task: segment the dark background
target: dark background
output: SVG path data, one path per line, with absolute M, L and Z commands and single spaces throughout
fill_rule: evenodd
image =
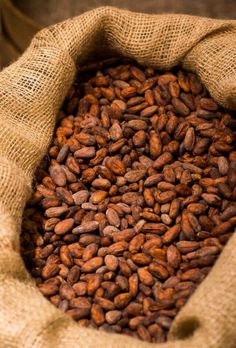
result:
M 115 6 L 132 10 L 134 11 L 150 13 L 184 13 L 193 15 L 206 16 L 214 18 L 222 18 L 235 19 L 236 15 L 236 0 L 12 0 L 12 3 L 25 15 L 32 19 L 37 24 L 42 27 L 55 23 L 69 17 L 78 15 L 81 13 L 96 7 L 103 5 Z M 5 66 L 16 59 L 20 52 L 16 50 L 16 47 L 13 43 L 14 39 L 5 35 L 0 36 L 0 67 Z M 1 6 L 1 0 L 0 1 L 0 8 Z
M 69 17 L 102 5 L 116 6 L 129 9 L 135 11 L 140 11 L 150 13 L 160 13 L 164 12 L 185 13 L 204 16 L 208 16 L 218 18 L 230 18 L 234 19 L 236 14 L 236 0 L 166 0 L 42 0 L 12 0 L 21 10 L 29 15 L 41 24 L 46 25 L 57 22 Z

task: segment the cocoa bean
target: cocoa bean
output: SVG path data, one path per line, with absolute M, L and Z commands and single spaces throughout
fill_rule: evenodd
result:
M 74 223 L 74 219 L 70 218 L 71 219 L 66 219 L 61 221 L 57 223 L 54 229 L 56 234 L 58 235 L 62 235 L 65 234 L 70 231 L 73 227 Z
M 96 230 L 97 230 L 97 229 L 99 225 L 100 224 L 96 221 L 89 221 L 89 222 L 79 225 L 81 226 L 75 227 L 72 231 L 72 233 L 77 234 L 92 232 Z
M 65 173 L 60 165 L 57 164 L 50 167 L 49 170 L 50 175 L 54 182 L 57 186 L 65 186 L 66 184 L 66 177 Z
M 194 74 L 180 70 L 163 73 L 149 67 L 143 68 L 131 61 L 118 59 L 91 64 L 92 72 L 86 73 L 81 69 L 78 79 L 71 89 L 62 108 L 48 153 L 39 166 L 34 178 L 34 192 L 25 209 L 22 222 L 21 245 L 22 256 L 40 291 L 53 304 L 83 327 L 91 326 L 103 330 L 131 335 L 148 342 L 165 342 L 173 319 L 208 273 L 227 242 L 234 232 L 236 224 L 236 167 L 235 122 L 230 112 L 219 107 Z

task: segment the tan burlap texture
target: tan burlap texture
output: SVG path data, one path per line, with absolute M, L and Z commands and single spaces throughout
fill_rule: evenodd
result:
M 226 21 L 180 15 L 149 15 L 133 13 L 104 6 L 44 30 L 38 33 L 25 53 L 19 60 L 1 72 L 0 77 L 0 348 L 67 348 L 71 347 L 92 348 L 137 348 L 141 347 L 172 348 L 232 348 L 236 346 L 236 234 L 230 240 L 213 269 L 174 321 L 167 343 L 154 345 L 146 343 L 127 337 L 79 327 L 51 304 L 42 296 L 34 284 L 25 268 L 19 253 L 19 238 L 21 218 L 26 201 L 30 197 L 32 174 L 49 145 L 57 112 L 76 73 L 76 64 L 81 64 L 87 60 L 93 52 L 102 47 L 103 51 L 108 47 L 125 56 L 136 59 L 139 63 L 150 65 L 160 69 L 170 68 L 178 64 L 197 73 L 214 98 L 224 106 L 236 109 L 236 21 Z

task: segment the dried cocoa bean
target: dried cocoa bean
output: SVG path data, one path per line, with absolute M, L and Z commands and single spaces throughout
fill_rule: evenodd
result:
M 143 68 L 133 62 L 119 59 L 93 64 L 93 70 L 87 74 L 81 70 L 78 78 L 71 88 L 62 109 L 47 156 L 42 161 L 34 177 L 34 192 L 25 210 L 22 223 L 21 247 L 24 260 L 42 294 L 63 312 L 77 321 L 80 326 L 99 328 L 103 330 L 127 334 L 148 342 L 165 342 L 173 319 L 208 273 L 228 240 L 234 232 L 236 224 L 236 173 L 235 122 L 229 111 L 218 106 L 194 74 L 180 70 L 163 73 L 149 67 Z

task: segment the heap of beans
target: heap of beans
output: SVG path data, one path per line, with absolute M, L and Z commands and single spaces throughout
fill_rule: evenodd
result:
M 149 342 L 164 342 L 173 319 L 208 273 L 234 230 L 236 223 L 236 150 L 235 141 L 236 121 L 231 115 L 216 104 L 194 74 L 178 70 L 164 73 L 156 71 L 152 67 L 143 68 L 134 63 L 126 61 L 122 63 L 107 62 L 93 65 L 96 71 L 82 72 L 72 87 L 60 112 L 52 143 L 35 176 L 34 183 L 34 193 L 25 210 L 22 226 L 21 244 L 23 258 L 41 292 L 56 306 L 84 327 L 92 327 L 133 336 Z

